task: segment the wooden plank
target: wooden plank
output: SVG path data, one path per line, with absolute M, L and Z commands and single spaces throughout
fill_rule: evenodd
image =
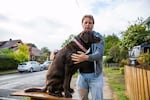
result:
M 140 79 L 141 85 L 141 94 L 142 100 L 145 100 L 145 96 L 144 85 L 143 73 L 143 69 L 145 68 L 141 68 L 140 71 L 140 77 L 141 81 Z
M 139 95 L 139 82 L 138 77 L 139 79 L 138 73 L 138 69 L 139 68 L 135 67 L 136 71 L 136 96 L 137 100 L 140 100 Z
M 132 82 L 133 81 L 132 78 L 132 67 L 131 66 L 127 68 L 129 68 L 129 74 L 128 78 L 129 82 L 129 92 L 131 100 L 133 100 L 133 94 L 132 96 L 133 91 L 133 87 Z
M 146 69 L 143 69 L 143 77 L 144 81 L 143 79 L 144 85 L 145 96 L 145 100 L 149 100 L 150 99 L 149 96 L 148 84 L 148 80 L 147 73 Z
M 148 84 L 148 91 L 149 95 L 148 93 L 149 97 L 149 100 L 150 100 L 150 70 L 149 69 L 145 71 L 147 71 L 147 78 L 148 82 L 147 80 Z
M 129 75 L 130 73 L 129 66 L 126 65 L 125 68 L 125 82 L 127 93 L 127 94 L 129 97 L 130 99 L 130 86 L 128 77 L 131 75 Z
M 47 93 L 35 92 L 26 92 L 22 91 L 18 91 L 10 94 L 12 95 L 10 96 L 19 96 L 30 97 L 31 99 L 32 100 L 82 100 L 82 97 L 81 99 L 78 95 L 74 96 L 73 94 L 73 98 L 57 97 L 53 96 L 52 96 Z
M 137 68 L 137 75 L 138 79 L 137 77 L 138 83 L 138 96 L 139 100 L 142 100 L 141 95 L 141 89 L 140 76 L 140 68 Z
M 133 78 L 134 86 L 134 98 L 135 100 L 139 100 L 138 95 L 138 86 L 137 73 L 137 68 L 135 66 L 133 70 L 134 74 Z
M 133 81 L 134 77 L 133 79 L 134 75 L 134 67 L 133 66 L 129 68 L 131 69 L 130 73 L 130 90 L 131 94 L 130 92 L 131 96 L 131 100 L 135 100 L 134 95 L 131 95 L 135 93 L 134 88 L 134 79 Z

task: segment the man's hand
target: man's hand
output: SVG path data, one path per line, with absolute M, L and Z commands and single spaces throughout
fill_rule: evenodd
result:
M 78 51 L 76 55 L 74 52 L 71 56 L 72 57 L 72 61 L 74 61 L 74 64 L 77 64 L 81 62 L 86 61 L 88 60 L 89 56 L 84 53 L 85 52 Z

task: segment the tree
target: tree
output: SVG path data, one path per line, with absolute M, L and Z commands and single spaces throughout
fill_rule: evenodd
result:
M 46 60 L 47 60 L 47 57 L 49 60 L 50 53 L 51 53 L 49 49 L 47 47 L 43 47 L 42 49 L 41 47 L 41 50 L 43 54 L 44 55 L 40 57 L 41 59 Z
M 65 42 L 60 46 L 62 47 L 66 46 L 75 36 L 74 34 L 71 34 L 67 40 L 65 40 Z
M 50 54 L 50 50 L 46 47 L 42 47 L 44 48 L 41 48 L 42 53 L 49 55 Z
M 117 45 L 120 41 L 120 39 L 114 34 L 110 35 L 109 34 L 106 38 L 105 36 L 105 49 L 104 53 L 105 55 L 109 55 L 109 51 L 113 46 Z
M 105 49 L 104 53 L 106 56 L 105 63 L 110 63 L 119 62 L 120 58 L 120 50 L 119 45 L 120 39 L 114 34 L 110 35 L 109 35 L 105 37 Z
M 15 53 L 14 51 L 14 56 L 15 60 L 20 61 L 18 62 L 22 62 L 29 61 L 30 57 L 29 58 L 30 53 L 29 55 L 29 50 L 28 46 L 24 44 L 20 44 L 17 51 Z
M 150 43 L 150 31 L 146 31 L 146 26 L 142 24 L 142 21 L 138 19 L 137 22 L 132 25 L 129 26 L 125 32 L 122 32 L 122 35 L 123 37 L 120 43 L 120 45 L 124 48 L 130 49 L 131 48 L 134 46 L 143 44 L 147 44 Z
M 12 57 L 13 55 L 13 50 L 6 48 L 4 48 L 0 50 L 1 51 L 1 55 L 4 55 Z
M 16 68 L 18 64 L 18 63 L 26 61 L 30 60 L 29 59 L 29 50 L 27 45 L 24 45 L 20 44 L 17 51 L 14 51 L 10 49 L 6 48 L 0 50 L 1 54 L 0 55 L 0 61 L 1 59 L 0 66 L 0 70 L 16 69 Z
M 119 62 L 120 58 L 120 50 L 119 45 L 115 45 L 111 47 L 108 53 L 110 57 L 112 57 L 113 62 Z

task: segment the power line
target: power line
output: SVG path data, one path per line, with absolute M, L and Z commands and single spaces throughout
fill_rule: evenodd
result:
M 75 0 L 77 6 L 81 14 L 82 14 L 82 12 L 80 6 L 78 2 L 78 0 Z

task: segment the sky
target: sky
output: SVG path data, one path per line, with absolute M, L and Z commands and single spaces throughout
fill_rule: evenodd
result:
M 90 14 L 94 16 L 95 22 L 94 26 L 94 30 L 105 36 L 110 35 L 114 33 L 118 36 L 119 36 L 121 32 L 126 30 L 128 26 L 136 21 L 138 17 L 143 18 L 143 20 L 146 20 L 150 15 L 150 0 L 0 0 L 0 41 L 5 41 L 11 39 L 13 40 L 20 39 L 25 43 L 32 43 L 36 45 L 39 49 L 46 47 L 51 51 L 58 49 L 61 49 L 61 46 L 65 41 L 72 34 L 76 35 L 79 34 L 82 30 L 81 21 L 82 17 L 86 14 Z

